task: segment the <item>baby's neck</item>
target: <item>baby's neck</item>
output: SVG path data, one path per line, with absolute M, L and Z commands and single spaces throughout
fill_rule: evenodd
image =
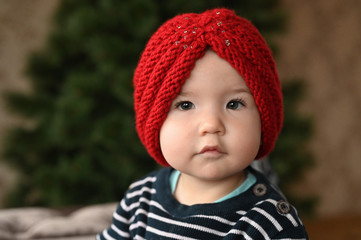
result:
M 208 203 L 212 203 L 225 196 L 230 193 L 242 184 L 246 178 L 247 174 L 246 171 L 244 171 L 228 178 L 219 180 L 207 180 L 199 179 L 195 177 L 182 173 L 180 175 L 174 194 L 175 198 L 181 203 L 185 205 L 204 204 Z

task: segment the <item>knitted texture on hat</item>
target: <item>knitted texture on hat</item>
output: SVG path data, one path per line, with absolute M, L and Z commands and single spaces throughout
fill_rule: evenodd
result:
M 268 155 L 273 148 L 283 123 L 283 110 L 281 88 L 280 83 L 271 52 L 263 38 L 258 31 L 249 21 L 238 16 L 232 10 L 224 9 L 213 9 L 200 14 L 191 13 L 179 15 L 165 22 L 151 37 L 140 59 L 134 74 L 134 93 L 136 121 L 136 128 L 142 142 L 152 157 L 161 165 L 168 166 L 167 162 L 164 158 L 160 148 L 159 133 L 162 125 L 166 118 L 172 102 L 178 94 L 195 65 L 196 60 L 202 57 L 207 49 L 212 49 L 220 57 L 226 60 L 242 76 L 251 92 L 258 107 L 261 119 L 262 129 L 262 143 L 256 158 L 258 159 Z

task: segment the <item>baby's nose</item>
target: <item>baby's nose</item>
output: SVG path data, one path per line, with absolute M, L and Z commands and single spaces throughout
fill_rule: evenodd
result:
M 210 113 L 206 113 L 202 114 L 199 127 L 199 131 L 200 135 L 211 134 L 218 134 L 222 135 L 225 133 L 225 129 L 224 122 L 221 115 L 213 112 L 208 112 Z

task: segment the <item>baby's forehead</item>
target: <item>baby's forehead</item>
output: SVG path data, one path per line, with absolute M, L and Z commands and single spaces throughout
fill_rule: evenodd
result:
M 208 50 L 202 58 L 198 59 L 188 78 L 184 82 L 176 98 L 192 98 L 213 96 L 226 97 L 243 94 L 247 94 L 252 95 L 245 81 L 235 68 L 234 68 L 225 60 L 220 57 L 214 52 L 210 50 Z
M 200 85 L 207 85 L 210 79 L 215 78 L 217 79 L 213 84 L 221 86 L 227 82 L 232 82 L 232 89 L 246 89 L 249 91 L 248 87 L 244 79 L 238 71 L 226 60 L 222 58 L 216 53 L 212 50 L 208 49 L 202 57 L 195 62 L 194 68 L 190 71 L 190 75 L 186 78 L 182 88 L 186 87 L 192 83 L 196 82 Z

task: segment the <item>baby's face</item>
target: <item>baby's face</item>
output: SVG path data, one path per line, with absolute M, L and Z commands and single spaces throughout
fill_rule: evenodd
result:
M 189 77 L 184 84 L 180 93 L 173 102 L 170 110 L 160 132 L 160 142 L 162 153 L 169 164 L 176 169 L 184 173 L 203 180 L 218 180 L 231 177 L 243 171 L 255 158 L 259 150 L 261 139 L 261 122 L 259 113 L 253 97 L 244 80 L 230 64 L 213 52 L 209 50 L 196 64 Z

